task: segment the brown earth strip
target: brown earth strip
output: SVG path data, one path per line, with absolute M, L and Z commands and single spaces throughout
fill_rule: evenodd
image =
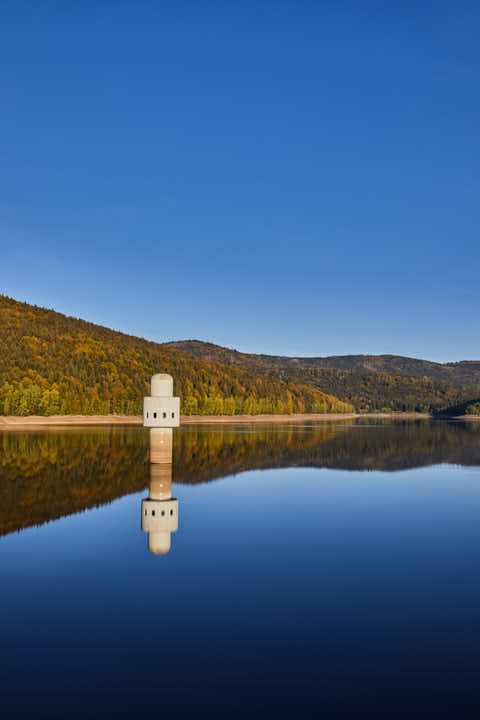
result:
M 200 416 L 181 416 L 181 424 L 235 424 L 300 422 L 313 421 L 331 421 L 348 420 L 360 418 L 395 419 L 429 419 L 431 415 L 424 413 L 397 413 L 309 414 L 283 414 Z M 142 416 L 122 415 L 94 415 L 90 416 L 80 415 L 63 415 L 61 416 L 0 416 L 0 429 L 8 429 L 49 426 L 131 425 L 142 425 Z M 462 416 L 457 419 L 480 420 L 480 416 Z

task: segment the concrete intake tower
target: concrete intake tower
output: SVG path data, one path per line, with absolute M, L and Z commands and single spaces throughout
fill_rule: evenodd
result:
M 178 500 L 172 497 L 172 474 L 173 428 L 180 426 L 180 399 L 173 396 L 173 378 L 166 374 L 155 374 L 151 380 L 151 397 L 144 397 L 143 425 L 150 428 L 150 475 L 149 498 L 142 500 L 141 517 L 142 530 L 148 533 L 148 547 L 153 554 L 167 554 L 171 546 L 171 533 L 178 530 Z

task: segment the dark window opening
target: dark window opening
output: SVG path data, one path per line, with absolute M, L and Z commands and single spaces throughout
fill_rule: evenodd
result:
M 155 516 L 156 513 L 155 510 L 152 510 L 152 516 Z
M 167 413 L 165 412 L 163 412 L 163 418 L 166 418 L 167 417 Z
M 165 511 L 162 511 L 161 514 L 163 516 L 165 516 Z
M 175 415 L 172 411 L 172 419 L 173 417 L 174 419 Z
M 172 517 L 173 514 L 173 510 L 170 510 L 170 514 Z
M 157 417 L 157 413 L 155 411 L 153 414 L 154 419 L 155 418 Z

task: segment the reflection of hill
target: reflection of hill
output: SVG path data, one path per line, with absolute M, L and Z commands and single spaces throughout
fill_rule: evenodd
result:
M 212 434 L 201 430 L 183 432 L 182 437 L 178 437 L 174 452 L 175 481 L 181 483 L 195 483 L 209 481 L 231 474 L 247 470 L 298 466 L 305 467 L 323 467 L 335 469 L 395 471 L 443 463 L 480 466 L 480 424 L 418 421 L 386 424 L 378 426 L 319 426 L 308 428 L 285 428 L 276 433 L 274 427 L 264 430 L 250 430 L 245 434 L 225 429 Z
M 51 520 L 109 502 L 123 495 L 141 490 L 148 484 L 148 436 L 129 430 L 91 430 L 0 434 L 0 535 Z
M 240 430 L 233 428 L 186 428 L 174 434 L 174 482 L 191 484 L 210 481 L 247 470 L 299 466 L 362 470 L 399 470 L 442 463 L 480 466 L 480 426 L 474 423 L 412 422 L 376 426 L 298 427 L 280 426 L 247 428 Z M 139 428 L 92 429 L 0 434 L 0 534 L 4 534 L 109 502 L 126 494 L 139 491 L 148 485 L 148 433 Z
M 352 470 L 366 470 L 395 471 L 446 463 L 470 466 L 480 466 L 480 425 L 470 423 L 421 422 L 410 422 L 374 428 L 357 428 L 349 436 L 338 434 L 309 458 L 305 457 L 303 465 Z
M 186 430 L 175 436 L 174 451 L 174 482 L 191 484 L 209 481 L 248 470 L 286 467 L 303 464 L 303 459 L 328 440 L 334 438 L 336 434 L 347 432 L 334 427 L 320 426 L 309 428 L 276 425 L 265 428 L 251 428 L 243 430 L 223 428 L 215 431 L 206 431 L 202 429 Z

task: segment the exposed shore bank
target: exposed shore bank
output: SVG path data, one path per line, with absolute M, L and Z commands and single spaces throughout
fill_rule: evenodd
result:
M 233 424 L 284 423 L 314 421 L 330 421 L 349 420 L 362 418 L 379 419 L 429 419 L 434 417 L 426 413 L 371 413 L 319 414 L 238 415 L 204 416 L 181 416 L 181 425 L 196 424 Z M 61 415 L 59 416 L 0 416 L 0 429 L 18 429 L 39 427 L 70 426 L 123 425 L 142 425 L 142 416 L 120 415 L 93 416 L 81 415 Z M 480 415 L 464 415 L 452 417 L 452 419 L 471 420 L 480 420 Z

